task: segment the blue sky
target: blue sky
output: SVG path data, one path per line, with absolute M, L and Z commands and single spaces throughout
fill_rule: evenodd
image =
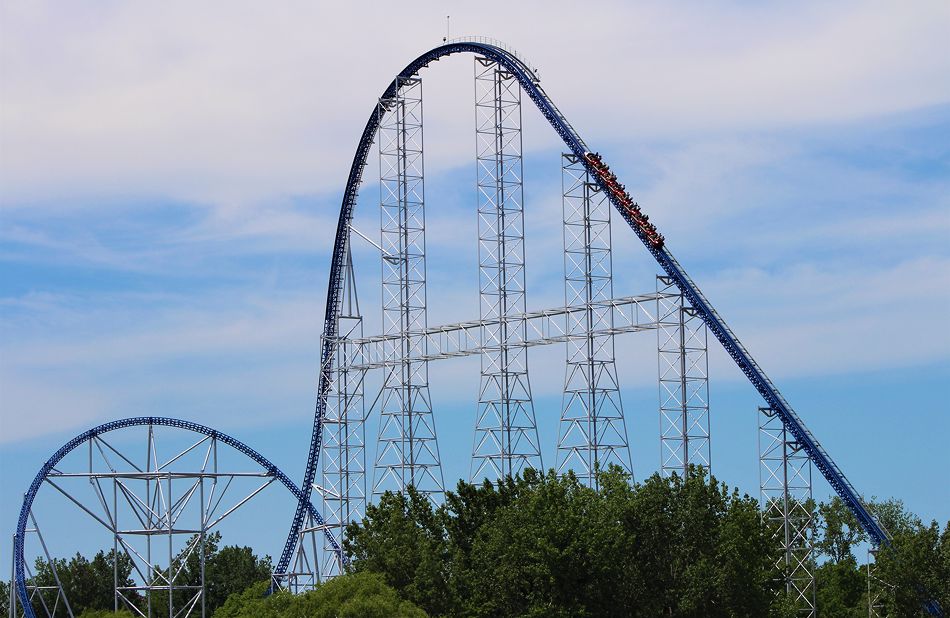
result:
M 948 520 L 950 337 L 950 8 L 938 1 L 899 6 L 883 3 L 685 6 L 601 3 L 580 15 L 567 2 L 474 8 L 462 3 L 425 3 L 374 10 L 317 3 L 288 3 L 279 11 L 244 3 L 149 6 L 107 2 L 90 6 L 7 2 L 0 8 L 2 89 L 0 112 L 0 504 L 0 527 L 12 533 L 21 493 L 47 456 L 76 433 L 104 420 L 150 413 L 198 420 L 240 437 L 299 479 L 306 454 L 331 237 L 349 160 L 373 100 L 405 62 L 442 39 L 445 13 L 452 13 L 453 34 L 485 34 L 507 41 L 540 67 L 543 85 L 591 146 L 602 153 L 668 239 L 668 245 L 863 494 L 900 497 L 925 519 Z M 457 56 L 425 71 L 430 325 L 474 317 L 476 310 L 472 59 Z M 535 111 L 525 106 L 528 309 L 561 305 L 559 144 Z M 755 393 L 718 347 L 710 351 L 714 471 L 725 481 L 755 494 Z M 649 332 L 617 341 L 636 477 L 650 475 L 659 461 L 655 339 Z M 432 367 L 433 389 L 447 480 L 468 474 L 478 364 L 464 359 Z M 552 463 L 564 350 L 553 346 L 531 353 L 532 381 L 546 461 Z M 652 291 L 656 268 L 629 232 L 614 225 L 615 293 L 622 295 Z M 378 258 L 366 243 L 355 247 L 367 307 L 378 294 Z M 373 165 L 369 166 L 355 225 L 368 232 L 378 226 Z M 260 551 L 275 553 L 284 524 L 277 521 L 264 532 L 248 521 L 238 533 L 258 540 Z

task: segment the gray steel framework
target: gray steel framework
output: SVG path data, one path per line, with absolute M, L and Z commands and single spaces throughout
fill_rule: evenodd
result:
M 566 329 L 571 336 L 568 340 L 565 384 L 557 450 L 557 471 L 562 474 L 571 469 L 586 485 L 597 486 L 597 471 L 615 464 L 632 476 L 632 466 L 616 368 L 613 331 L 615 314 L 605 302 L 613 297 L 610 216 L 611 206 L 603 191 L 590 176 L 584 160 L 573 154 L 562 154 L 564 268 L 566 304 L 580 306 L 583 310 L 568 313 Z
M 338 317 L 337 332 L 341 335 L 335 342 L 335 360 L 331 374 L 331 382 L 324 425 L 321 484 L 313 488 L 321 495 L 326 526 L 334 538 L 341 539 L 344 527 L 351 521 L 363 519 L 366 503 L 365 412 L 364 392 L 365 370 L 350 367 L 364 359 L 356 354 L 361 349 L 350 342 L 363 336 L 363 319 L 359 304 L 351 252 L 348 247 L 346 272 L 342 297 L 343 307 Z M 320 561 L 319 567 L 300 563 L 308 557 L 298 555 L 294 569 L 305 573 L 319 571 L 325 578 L 339 574 L 339 561 L 331 544 L 325 538 L 322 558 L 318 558 L 314 547 L 312 559 Z
M 339 552 L 331 559 L 330 552 L 335 551 L 328 538 L 343 540 L 340 534 L 340 526 L 317 521 L 308 513 L 299 533 L 292 564 L 286 573 L 271 575 L 274 587 L 291 591 L 296 594 L 314 589 L 322 580 L 342 573 L 344 568 L 339 559 Z M 324 537 L 324 546 L 321 553 L 317 536 Z
M 503 319 L 525 331 L 524 346 L 529 347 L 587 339 L 587 333 L 571 333 L 569 326 L 590 309 L 611 313 L 610 323 L 590 331 L 595 336 L 626 333 L 659 328 L 656 313 L 657 300 L 663 298 L 662 294 L 649 294 L 617 298 L 585 304 L 539 310 Z M 494 327 L 500 320 L 475 320 L 431 327 L 411 334 L 426 339 L 425 352 L 408 358 L 410 360 L 432 360 L 465 356 L 497 350 L 497 345 L 486 344 L 480 330 Z M 363 370 L 397 366 L 402 362 L 401 358 L 387 357 L 386 350 L 391 343 L 400 339 L 401 334 L 369 336 L 350 340 L 349 344 L 353 346 L 349 368 Z
M 869 548 L 867 552 L 866 568 L 867 580 L 867 592 L 868 614 L 869 618 L 885 618 L 888 614 L 885 600 L 888 595 L 893 592 L 894 586 L 880 578 L 877 574 L 877 555 L 879 550 L 874 548 Z
M 609 198 L 619 214 L 659 265 L 673 281 L 734 362 L 782 421 L 875 543 L 890 546 L 892 539 L 864 505 L 852 484 L 773 383 L 672 253 L 662 234 L 647 220 L 647 214 L 635 208 L 628 196 L 614 189 L 621 187 L 604 171 L 606 164 L 601 160 L 597 166 L 591 161 L 591 170 L 598 168 L 598 185 L 606 191 L 611 191 Z M 286 570 L 290 562 L 309 501 L 322 443 L 322 426 L 329 383 L 328 368 L 332 366 L 334 353 L 331 340 L 338 335 L 335 331 L 345 252 L 363 169 L 379 124 L 380 105 L 377 101 L 366 123 L 353 158 L 342 200 L 331 263 L 324 326 L 326 336 L 320 358 L 320 375 L 311 443 L 308 453 L 301 495 L 277 567 L 278 572 Z M 591 150 L 539 84 L 537 75 L 518 58 L 502 48 L 479 41 L 461 41 L 438 46 L 421 54 L 406 65 L 384 91 L 383 100 L 394 98 L 401 85 L 434 61 L 458 53 L 472 53 L 494 59 L 514 73 L 525 93 L 575 156 L 586 157 Z M 943 614 L 938 602 L 927 597 L 922 604 L 931 615 L 938 616 Z
M 509 320 L 526 312 L 522 173 L 521 88 L 513 74 L 492 60 L 476 56 L 474 61 L 475 73 L 476 164 L 478 238 L 479 314 L 485 325 L 480 331 L 482 339 L 481 374 L 470 475 L 470 480 L 495 479 L 517 474 L 527 467 L 543 469 L 529 379 L 525 324 Z
M 91 434 L 85 442 L 85 454 L 61 461 L 45 475 L 44 484 L 81 513 L 104 528 L 112 538 L 114 610 L 124 609 L 140 617 L 167 616 L 178 618 L 205 616 L 205 551 L 207 538 L 223 521 L 279 479 L 273 469 L 239 472 L 222 470 L 217 434 L 203 435 L 183 448 L 163 446 L 155 426 L 145 425 L 145 443 Z M 56 586 L 36 586 L 29 565 L 25 560 L 26 590 L 34 611 L 47 616 L 74 615 L 32 505 L 27 516 L 32 526 L 24 532 L 36 538 L 53 575 Z M 119 581 L 118 557 L 127 556 L 132 566 L 132 585 Z M 198 557 L 199 571 L 198 581 L 185 580 L 185 564 L 191 557 Z M 11 595 L 10 615 L 31 614 L 17 604 L 16 595 Z M 322 527 L 313 526 L 310 534 L 323 533 Z M 161 608 L 154 601 L 155 593 L 160 593 Z
M 381 394 L 379 429 L 373 487 L 374 496 L 389 490 L 401 492 L 411 485 L 437 502 L 445 491 L 429 388 L 427 361 L 410 360 L 426 353 L 426 339 L 416 333 L 426 328 L 426 290 L 422 83 L 419 78 L 399 78 L 395 95 L 379 100 L 378 142 L 379 146 L 382 268 L 382 311 L 384 333 L 399 336 L 385 343 L 385 356 L 396 363 L 387 370 Z
M 811 461 L 787 430 L 781 419 L 770 407 L 759 407 L 759 460 L 762 518 L 772 529 L 781 542 L 782 552 L 775 565 L 784 573 L 786 592 L 797 609 L 798 615 L 812 617 L 816 615 L 814 543 L 815 522 L 812 488 Z
M 711 467 L 708 376 L 708 334 L 706 325 L 694 309 L 684 305 L 683 296 L 669 277 L 657 276 L 658 305 L 657 316 L 660 327 L 657 331 L 658 343 L 659 404 L 660 419 L 661 474 L 668 476 L 675 473 L 684 477 L 691 465 L 701 466 L 708 472 Z

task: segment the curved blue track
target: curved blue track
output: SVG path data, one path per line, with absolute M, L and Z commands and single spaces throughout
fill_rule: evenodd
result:
M 206 426 L 196 423 L 172 418 L 158 417 L 136 417 L 109 422 L 93 428 L 73 438 L 54 453 L 37 474 L 25 495 L 18 522 L 14 548 L 15 578 L 17 593 L 27 618 L 36 618 L 27 595 L 23 560 L 24 540 L 28 517 L 37 493 L 48 475 L 63 458 L 78 446 L 99 435 L 122 428 L 151 425 L 178 428 L 206 435 L 239 451 L 257 463 L 287 488 L 298 500 L 298 510 L 302 504 L 305 512 L 321 525 L 325 522 L 309 500 L 309 495 L 300 490 L 287 475 L 259 453 L 239 440 Z M 342 558 L 342 551 L 336 540 L 325 530 L 325 536 Z M 286 569 L 277 572 L 284 573 Z
M 630 216 L 601 177 L 590 170 L 615 207 L 657 262 L 681 291 L 734 361 L 795 438 L 830 485 L 854 514 L 873 542 L 890 546 L 890 536 L 865 507 L 856 490 L 771 381 L 671 253 L 666 244 L 659 248 L 652 246 L 642 229 Z M 377 102 L 367 121 L 354 156 L 342 201 L 331 264 L 326 306 L 321 365 L 312 440 L 302 484 L 303 493 L 277 567 L 278 574 L 284 572 L 289 564 L 312 490 L 322 440 L 322 421 L 326 407 L 333 357 L 333 341 L 337 335 L 336 326 L 340 308 L 346 250 L 349 239 L 349 229 L 363 172 L 383 110 Z M 386 99 L 396 95 L 401 80 L 412 77 L 434 60 L 457 53 L 473 53 L 489 58 L 512 72 L 525 92 L 572 152 L 583 160 L 589 148 L 540 86 L 532 70 L 510 52 L 493 45 L 474 42 L 456 42 L 436 47 L 413 60 L 382 93 L 381 98 Z M 933 616 L 943 616 L 938 604 L 932 600 L 924 605 Z

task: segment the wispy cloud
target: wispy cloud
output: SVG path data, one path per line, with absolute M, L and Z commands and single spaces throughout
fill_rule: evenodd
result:
M 304 416 L 310 413 L 327 263 L 342 186 L 362 123 L 382 88 L 408 59 L 441 39 L 445 13 L 452 13 L 454 28 L 509 40 L 541 67 L 544 85 L 590 142 L 599 144 L 702 286 L 767 368 L 778 375 L 798 375 L 912 364 L 945 357 L 950 346 L 942 331 L 920 339 L 894 329 L 894 324 L 939 323 L 948 301 L 948 133 L 950 8 L 939 2 L 750 7 L 745 2 L 711 8 L 603 2 L 583 18 L 538 23 L 537 12 L 578 15 L 574 3 L 507 4 L 504 24 L 479 5 L 418 3 L 416 20 L 404 24 L 405 6 L 297 3 L 265 8 L 251 3 L 70 5 L 8 2 L 0 7 L 3 104 L 0 108 L 1 256 L 6 272 L 1 303 L 4 350 L 0 371 L 4 441 L 143 409 L 216 414 L 240 408 L 253 423 L 262 410 Z M 471 122 L 471 59 L 453 57 L 425 69 L 431 323 L 469 319 L 477 315 Z M 561 202 L 557 137 L 525 106 L 529 309 L 561 304 Z M 619 225 L 614 229 L 617 295 L 652 290 L 655 267 Z M 649 384 L 655 377 L 654 342 L 648 334 L 622 349 L 627 385 Z M 358 241 L 368 330 L 378 325 L 377 250 Z M 557 393 L 563 358 L 532 354 L 540 394 Z M 371 236 L 378 233 L 372 159 L 356 225 Z M 918 306 L 899 297 L 906 290 L 928 289 L 929 301 Z M 445 380 L 470 381 L 462 369 L 450 369 Z
M 538 64 L 552 94 L 589 137 L 684 136 L 698 131 L 733 130 L 846 121 L 950 102 L 946 39 L 950 10 L 942 1 L 900 6 L 884 2 L 786 7 L 638 5 L 610 1 L 584 13 L 584 18 L 539 22 L 537 13 L 571 15 L 578 9 L 569 2 L 505 4 L 506 19 L 500 24 L 486 7 L 428 2 L 414 4 L 415 19 L 406 22 L 404 6 L 290 2 L 275 10 L 248 3 L 165 3 L 160 6 L 101 3 L 94 8 L 47 3 L 4 3 L 1 51 L 5 85 L 2 111 L 4 203 L 39 197 L 68 200 L 77 195 L 159 194 L 187 201 L 239 205 L 283 195 L 311 194 L 335 189 L 347 170 L 353 140 L 380 91 L 407 59 L 441 39 L 444 14 L 451 11 L 456 30 L 487 33 L 512 42 Z M 471 89 L 467 59 L 452 58 L 430 68 L 431 126 L 457 123 L 457 114 L 441 111 L 440 101 Z M 471 147 L 454 140 L 439 144 L 441 132 L 432 132 L 432 165 L 455 165 L 470 156 Z M 326 24 L 358 24 L 359 32 Z

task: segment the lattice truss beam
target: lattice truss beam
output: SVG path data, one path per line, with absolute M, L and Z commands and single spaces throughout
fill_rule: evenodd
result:
M 487 342 L 481 331 L 497 327 L 499 321 L 504 320 L 525 334 L 522 344 L 526 347 L 587 340 L 587 333 L 571 332 L 571 324 L 583 319 L 590 308 L 610 315 L 609 322 L 595 328 L 591 333 L 597 337 L 656 329 L 660 327 L 657 304 L 670 295 L 649 293 L 643 295 L 614 298 L 595 302 L 541 310 L 490 320 L 475 320 L 441 325 L 410 333 L 408 336 L 425 338 L 425 353 L 408 358 L 413 361 L 425 361 L 466 356 L 498 350 L 498 345 Z M 402 338 L 400 334 L 369 336 L 347 340 L 353 351 L 347 356 L 349 369 L 362 371 L 397 366 L 403 359 L 386 358 L 385 352 L 387 345 Z
M 351 251 L 347 251 L 337 332 L 341 334 L 335 343 L 335 358 L 331 373 L 323 431 L 323 447 L 321 484 L 314 487 L 322 499 L 325 524 L 335 538 L 340 539 L 347 522 L 361 520 L 365 512 L 366 498 L 365 422 L 366 416 L 364 393 L 365 370 L 351 368 L 356 357 L 352 340 L 360 338 L 363 333 L 363 318 L 360 310 Z M 313 557 L 299 555 L 294 570 L 303 573 L 319 572 L 328 577 L 339 574 L 339 561 L 331 544 L 325 538 L 322 563 L 318 568 L 306 561 L 317 559 L 317 551 L 312 551 Z
M 380 100 L 379 146 L 382 271 L 382 308 L 384 333 L 398 336 L 384 343 L 384 357 L 393 362 L 386 372 L 380 406 L 380 422 L 372 493 L 378 495 L 388 490 L 403 491 L 409 484 L 435 500 L 444 492 L 444 485 L 429 388 L 427 360 L 412 360 L 426 354 L 426 338 L 415 334 L 426 329 L 426 289 L 422 84 L 420 78 L 400 78 L 396 94 L 392 98 Z
M 815 617 L 814 540 L 815 525 L 812 486 L 811 462 L 807 455 L 788 433 L 780 418 L 770 407 L 759 408 L 759 457 L 761 505 L 764 520 L 781 541 L 782 551 L 776 563 L 785 575 L 786 592 L 797 607 L 798 615 Z
M 124 609 L 138 616 L 205 616 L 204 574 L 206 538 L 237 510 L 273 484 L 277 476 L 271 471 L 226 472 L 219 468 L 218 442 L 214 436 L 204 436 L 182 448 L 173 450 L 161 445 L 154 428 L 148 425 L 144 445 L 137 441 L 117 441 L 98 435 L 88 439 L 86 453 L 62 462 L 45 477 L 45 486 L 67 503 L 60 508 L 75 507 L 77 533 L 85 529 L 80 520 L 100 525 L 112 537 L 113 563 L 114 610 Z M 53 576 L 54 585 L 38 585 L 28 560 L 24 564 L 28 594 L 35 614 L 47 617 L 74 614 L 35 512 L 31 508 L 26 538 L 36 539 Z M 197 558 L 199 566 L 199 581 L 185 579 L 186 563 Z M 119 580 L 118 562 L 127 559 L 132 569 L 131 582 Z M 11 590 L 11 615 L 19 615 L 18 600 Z M 160 591 L 161 606 L 153 598 Z
M 562 474 L 572 469 L 587 485 L 595 486 L 597 471 L 615 464 L 632 475 L 632 466 L 615 362 L 614 338 L 616 313 L 609 303 L 613 293 L 610 217 L 611 205 L 597 183 L 589 175 L 584 162 L 573 154 L 563 154 L 562 159 L 564 259 L 565 303 L 581 309 L 566 313 L 567 365 L 557 451 L 557 471 Z
M 674 473 L 684 477 L 690 465 L 702 466 L 709 472 L 711 465 L 709 412 L 708 367 L 708 333 L 704 322 L 694 309 L 684 305 L 683 297 L 669 277 L 659 276 L 656 283 L 659 300 L 658 356 L 661 452 L 661 474 L 668 476 Z
M 528 372 L 525 323 L 509 319 L 526 313 L 523 196 L 522 188 L 521 89 L 515 76 L 491 60 L 475 57 L 476 125 L 476 175 L 478 210 L 479 315 L 486 325 L 481 330 L 481 376 L 470 477 L 474 481 L 517 474 L 527 467 L 543 469 Z

